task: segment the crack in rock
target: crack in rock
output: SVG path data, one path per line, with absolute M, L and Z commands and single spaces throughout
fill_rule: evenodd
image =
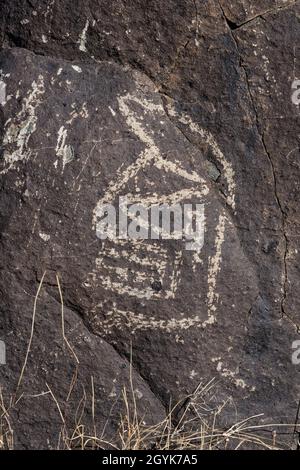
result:
M 286 9 L 299 3 L 299 0 L 296 0 L 286 5 L 283 5 L 276 8 L 269 9 L 257 14 L 254 16 L 241 23 L 236 23 L 228 18 L 220 2 L 219 3 L 220 7 L 222 11 L 227 24 L 229 27 L 231 31 L 237 30 L 243 27 L 244 26 L 249 24 L 257 19 L 261 19 L 264 20 L 264 16 L 272 14 Z
M 288 294 L 288 283 L 289 285 L 288 274 L 287 260 L 289 249 L 289 241 L 286 229 L 286 222 L 287 216 L 280 198 L 278 188 L 278 181 L 274 164 L 271 156 L 266 144 L 263 130 L 254 101 L 249 80 L 245 66 L 243 64 L 237 38 L 235 37 L 228 19 L 220 2 L 219 3 L 225 22 L 228 26 L 231 36 L 235 44 L 239 59 L 239 66 L 243 71 L 247 90 L 254 114 L 256 127 L 265 153 L 269 162 L 272 174 L 274 192 L 274 196 L 281 215 L 281 230 L 284 243 L 283 264 L 283 278 L 281 290 L 282 294 L 280 301 L 281 312 L 282 316 L 287 318 L 291 322 L 298 332 L 300 331 L 300 327 L 291 317 L 286 311 L 285 306 Z M 285 8 L 299 2 L 294 2 L 294 3 L 284 7 Z M 284 8 L 282 7 L 271 11 L 276 11 Z M 257 15 L 254 19 L 262 15 Z M 250 20 L 245 23 L 243 24 L 249 23 Z

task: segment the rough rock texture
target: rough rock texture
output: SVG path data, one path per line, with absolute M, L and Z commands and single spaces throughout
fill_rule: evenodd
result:
M 65 402 L 77 363 L 62 335 L 60 297 L 55 276 L 59 272 L 65 307 L 65 333 L 79 360 L 80 381 L 89 398 L 92 376 L 97 394 L 96 416 L 99 427 L 103 426 L 116 400 L 109 432 L 113 433 L 121 409 L 120 390 L 124 384 L 129 387 L 129 365 L 132 343 L 133 380 L 140 408 L 149 422 L 160 420 L 169 404 L 191 393 L 199 383 L 218 377 L 218 401 L 231 397 L 234 404 L 227 420 L 253 415 L 261 413 L 274 422 L 294 422 L 299 398 L 299 366 L 291 364 L 292 342 L 299 338 L 299 254 L 297 248 L 299 220 L 299 110 L 291 101 L 291 82 L 300 75 L 299 40 L 299 2 L 265 1 L 136 0 L 131 2 L 95 0 L 28 1 L 16 0 L 0 4 L 1 40 L 0 68 L 1 72 L 0 153 L 1 301 L 0 339 L 7 344 L 7 364 L 0 366 L 1 383 L 7 396 L 15 390 L 29 341 L 34 300 L 42 275 L 46 271 L 38 301 L 32 346 L 21 387 L 24 394 L 17 413 L 19 427 L 15 437 L 17 448 L 56 447 L 61 418 L 49 393 L 38 398 L 34 409 L 29 397 L 51 390 L 60 402 Z M 199 253 L 186 250 L 182 241 L 100 241 L 96 235 L 97 209 L 102 202 L 115 202 L 125 194 L 134 201 L 201 202 L 205 204 L 205 244 Z M 83 391 L 78 385 L 65 405 L 67 416 L 73 416 Z

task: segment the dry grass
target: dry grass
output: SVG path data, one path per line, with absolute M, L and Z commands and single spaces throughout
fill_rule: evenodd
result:
M 119 430 L 114 440 L 106 440 L 103 435 L 99 436 L 95 433 L 92 435 L 86 434 L 84 425 L 79 421 L 69 438 L 65 428 L 61 434 L 66 438 L 61 443 L 61 448 L 70 449 L 91 449 L 146 450 L 152 449 L 159 450 L 209 450 L 253 448 L 257 449 L 280 450 L 291 448 L 285 443 L 280 441 L 280 432 L 271 431 L 275 428 L 293 429 L 294 425 L 277 424 L 261 425 L 254 422 L 264 415 L 253 416 L 237 422 L 226 429 L 218 425 L 218 421 L 221 416 L 226 403 L 209 413 L 203 405 L 202 394 L 206 395 L 208 388 L 213 386 L 213 380 L 206 386 L 199 388 L 198 392 L 190 399 L 188 406 L 184 408 L 181 416 L 178 420 L 177 410 L 180 403 L 173 407 L 162 421 L 152 425 L 146 425 L 143 418 L 138 415 L 133 387 L 129 391 L 123 388 L 123 400 L 125 407 L 125 412 L 120 418 Z M 267 433 L 267 437 L 263 434 Z
M 50 386 L 46 383 L 47 391 L 41 395 L 49 394 L 55 405 L 61 422 L 61 427 L 57 440 L 57 449 L 103 449 L 132 450 L 154 449 L 161 450 L 206 450 L 254 448 L 276 450 L 292 448 L 293 444 L 287 445 L 286 440 L 281 442 L 281 435 L 288 435 L 291 443 L 295 435 L 299 436 L 300 424 L 259 424 L 263 418 L 262 414 L 252 416 L 234 423 L 226 428 L 221 424 L 224 410 L 230 401 L 225 402 L 218 406 L 212 405 L 211 398 L 215 385 L 214 379 L 206 384 L 199 384 L 194 392 L 169 409 L 164 418 L 159 422 L 149 425 L 145 424 L 144 416 L 139 415 L 131 365 L 130 367 L 129 378 L 129 388 L 124 387 L 122 391 L 123 412 L 119 419 L 119 426 L 114 438 L 108 438 L 106 431 L 110 424 L 112 413 L 99 434 L 97 430 L 95 406 L 96 398 L 95 393 L 94 378 L 91 376 L 91 402 L 88 407 L 86 390 L 83 388 L 83 394 L 75 413 L 75 426 L 70 429 L 67 424 L 67 420 L 64 414 L 64 403 L 60 403 Z M 45 275 L 44 272 L 35 297 L 30 336 L 25 358 L 17 384 L 16 390 L 9 400 L 9 404 L 4 403 L 3 391 L 0 387 L 0 449 L 14 449 L 14 433 L 19 432 L 13 426 L 10 414 L 22 400 L 22 394 L 18 395 L 21 386 L 29 355 L 33 338 L 37 303 Z M 79 360 L 65 333 L 63 298 L 59 279 L 57 275 L 57 283 L 61 304 L 61 319 L 62 335 L 67 347 L 74 359 L 76 367 L 66 400 L 67 403 L 76 384 L 78 377 Z M 88 409 L 92 419 L 92 427 L 87 428 L 84 419 Z M 32 395 L 32 399 L 38 396 Z
M 106 439 L 103 431 L 98 436 L 95 425 L 93 433 L 87 432 L 84 422 L 84 409 L 86 409 L 86 393 L 78 407 L 75 427 L 68 430 L 59 403 L 51 391 L 51 395 L 58 409 L 62 422 L 58 445 L 58 449 L 105 449 L 128 450 L 193 450 L 250 449 L 282 450 L 292 448 L 280 440 L 280 432 L 273 430 L 283 428 L 289 430 L 292 437 L 294 424 L 255 424 L 263 415 L 256 415 L 237 422 L 225 429 L 218 424 L 227 402 L 213 410 L 210 409 L 205 400 L 209 392 L 214 386 L 214 381 L 210 381 L 207 385 L 199 387 L 194 394 L 171 408 L 162 421 L 152 425 L 145 424 L 144 417 L 140 416 L 137 409 L 134 387 L 132 382 L 129 390 L 123 388 L 122 398 L 125 411 L 120 417 L 118 431 L 113 439 Z M 94 394 L 91 405 L 92 411 L 95 407 Z M 183 410 L 178 418 L 178 409 Z M 182 409 L 183 402 L 188 404 Z
M 7 449 L 9 450 L 13 449 L 14 445 L 13 434 L 13 430 L 10 421 L 9 411 L 6 407 L 4 401 L 3 395 L 2 388 L 0 388 L 0 449 Z

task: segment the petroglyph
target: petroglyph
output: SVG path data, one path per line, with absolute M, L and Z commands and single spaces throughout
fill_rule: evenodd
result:
M 186 169 L 181 161 L 165 157 L 155 140 L 155 134 L 144 125 L 145 117 L 150 116 L 160 122 L 164 122 L 165 112 L 161 102 L 156 103 L 126 92 L 126 94 L 118 97 L 119 109 L 128 127 L 145 147 L 129 166 L 121 165 L 116 172 L 115 176 L 108 184 L 104 194 L 98 202 L 93 212 L 93 226 L 95 230 L 98 221 L 103 214 L 101 210 L 104 204 L 112 203 L 120 196 L 125 196 L 132 203 L 139 203 L 144 206 L 163 203 L 174 204 L 184 200 L 205 201 L 209 195 L 209 186 L 201 175 L 194 170 Z M 123 297 L 133 297 L 146 300 L 176 299 L 177 291 L 181 281 L 182 249 L 170 250 L 159 241 L 152 240 L 151 245 L 142 240 L 122 240 L 117 239 L 103 242 L 102 249 L 95 261 L 95 268 L 87 277 L 85 286 L 100 286 Z M 178 329 L 185 329 L 196 326 L 204 328 L 216 322 L 216 313 L 219 296 L 217 292 L 217 278 L 221 269 L 222 247 L 225 239 L 226 217 L 222 210 L 217 220 L 213 235 L 214 239 L 213 253 L 208 260 L 206 305 L 207 319 L 203 318 L 203 314 L 196 314 L 188 318 L 185 313 L 178 313 L 178 317 L 165 320 L 146 316 L 144 314 L 122 310 L 115 301 L 111 307 L 104 304 L 98 305 L 95 310 L 105 312 L 105 318 L 99 326 L 103 332 L 108 334 L 112 328 L 122 328 L 125 324 L 132 333 L 139 330 L 159 329 L 169 332 Z M 178 119 L 200 135 L 204 142 L 210 146 L 222 166 L 228 187 L 228 204 L 235 208 L 235 191 L 234 172 L 231 165 L 227 161 L 212 135 L 198 126 L 187 115 Z M 155 168 L 164 174 L 182 179 L 183 188 L 168 194 L 140 190 L 138 179 L 144 175 L 148 168 Z M 197 267 L 204 263 L 199 249 L 191 255 L 191 272 L 197 276 Z M 128 184 L 134 182 L 135 191 L 128 192 Z M 118 265 L 121 259 L 126 261 L 126 267 Z M 175 112 L 172 107 L 170 114 Z M 203 212 L 203 223 L 205 217 Z
M 162 169 L 180 176 L 185 179 L 199 184 L 198 194 L 204 196 L 208 194 L 208 188 L 204 180 L 195 172 L 188 172 L 181 166 L 179 162 L 173 162 L 163 158 L 159 150 L 152 137 L 145 129 L 134 111 L 130 109 L 128 102 L 131 101 L 141 106 L 145 112 L 152 113 L 156 113 L 160 117 L 164 117 L 164 111 L 161 104 L 155 104 L 148 101 L 142 101 L 137 97 L 128 94 L 118 98 L 119 107 L 122 115 L 125 117 L 127 125 L 132 131 L 146 146 L 146 148 L 137 159 L 137 160 L 125 169 L 122 167 L 118 170 L 115 178 L 110 183 L 104 197 L 98 203 L 94 212 L 93 223 L 95 226 L 97 219 L 97 213 L 99 208 L 105 203 L 112 202 L 116 195 L 124 189 L 129 180 L 134 178 L 138 172 L 144 169 L 151 164 L 161 170 Z
M 208 131 L 202 128 L 197 124 L 193 122 L 191 118 L 187 115 L 179 115 L 174 108 L 172 104 L 168 103 L 168 112 L 170 116 L 178 118 L 179 122 L 183 124 L 188 126 L 191 132 L 198 134 L 205 143 L 208 144 L 217 160 L 222 165 L 224 177 L 227 183 L 228 191 L 227 200 L 227 204 L 235 211 L 235 173 L 231 163 L 227 161 L 216 140 L 212 134 Z
M 132 334 L 136 333 L 137 331 L 154 330 L 159 329 L 167 333 L 171 333 L 177 330 L 186 330 L 193 327 L 200 327 L 205 328 L 206 324 L 201 317 L 201 315 L 194 315 L 190 317 L 186 317 L 186 312 L 178 312 L 178 318 L 173 318 L 165 320 L 157 318 L 153 316 L 147 316 L 143 314 L 127 310 L 123 310 L 117 307 L 115 302 L 111 308 L 103 302 L 95 307 L 94 312 L 105 312 L 105 319 L 97 322 L 98 329 L 104 333 L 102 334 L 107 334 L 111 333 L 112 329 L 121 329 L 125 327 L 129 329 Z
M 220 295 L 216 292 L 217 276 L 221 268 L 221 261 L 222 245 L 224 241 L 225 235 L 225 228 L 226 218 L 224 214 L 220 214 L 218 224 L 216 229 L 215 248 L 215 254 L 209 258 L 208 275 L 208 289 L 207 296 L 208 318 L 204 324 L 211 324 L 215 322 L 216 318 L 214 314 L 216 310 L 216 305 Z
M 3 106 L 6 104 L 6 84 L 5 82 L 1 80 L 0 83 L 0 105 Z
M 175 205 L 182 202 L 205 203 L 210 195 L 210 186 L 202 175 L 183 160 L 171 155 L 164 153 L 154 130 L 147 123 L 152 120 L 162 125 L 167 122 L 165 110 L 159 98 L 147 99 L 141 94 L 126 93 L 117 97 L 119 114 L 124 120 L 129 130 L 143 146 L 133 161 L 127 164 L 121 164 L 107 185 L 93 212 L 92 226 L 95 231 L 102 205 L 109 203 L 113 204 L 119 196 L 126 196 L 131 204 L 137 203 L 145 207 L 163 204 Z M 182 281 L 183 242 L 174 238 L 174 245 L 165 240 L 124 240 L 118 239 L 103 241 L 101 250 L 96 258 L 94 267 L 83 283 L 86 287 L 94 288 L 98 286 L 123 298 L 134 298 L 145 302 L 177 299 L 178 289 Z M 223 210 L 216 218 L 215 226 L 202 236 L 210 236 L 211 253 L 204 268 L 205 254 L 201 253 L 202 241 L 190 256 L 190 267 L 192 275 L 197 277 L 201 266 L 201 276 L 206 270 L 207 290 L 203 298 L 203 309 L 207 313 L 197 312 L 189 318 L 182 312 L 178 313 L 178 317 L 164 320 L 129 311 L 125 313 L 117 304 L 107 312 L 101 326 L 107 333 L 113 327 L 120 327 L 123 321 L 133 331 L 158 328 L 168 331 L 190 328 L 194 326 L 205 327 L 216 322 L 219 297 L 217 290 L 217 283 L 222 261 L 222 247 L 225 240 L 226 224 L 225 212 Z M 12 154 L 5 153 L 4 158 L 9 167 L 2 171 L 8 171 L 18 160 L 27 159 L 31 152 L 28 146 L 28 140 L 36 128 L 36 108 L 41 102 L 40 97 L 44 91 L 44 77 L 40 76 L 33 84 L 22 104 L 22 109 L 15 119 L 8 124 L 4 140 L 5 145 L 14 143 L 17 148 Z M 173 108 L 169 106 L 168 113 L 201 137 L 203 143 L 209 146 L 223 169 L 223 173 L 228 189 L 227 203 L 235 209 L 235 190 L 234 171 L 231 165 L 226 159 L 213 136 L 197 124 L 187 115 L 179 116 Z M 58 130 L 55 151 L 57 158 L 53 165 L 63 172 L 65 168 L 74 158 L 74 150 L 68 141 L 68 130 L 76 119 L 88 119 L 89 115 L 85 101 L 80 106 L 73 104 L 68 118 Z M 144 176 L 149 172 L 158 171 L 166 183 L 166 189 L 157 191 L 156 185 L 143 189 Z M 167 178 L 179 180 L 181 187 L 168 192 Z M 117 108 L 107 107 L 113 118 L 118 114 Z M 202 221 L 204 226 L 207 214 L 203 210 Z M 88 22 L 82 36 L 83 41 L 88 27 Z M 76 72 L 81 72 L 77 66 L 71 65 Z M 43 233 L 40 237 L 46 242 L 46 238 Z M 61 74 L 61 67 L 57 73 Z
M 4 162 L 6 166 L 0 173 L 1 174 L 7 173 L 10 169 L 15 169 L 17 162 L 28 159 L 32 153 L 29 147 L 29 140 L 31 136 L 35 131 L 37 122 L 36 109 L 41 103 L 41 97 L 44 93 L 44 79 L 42 75 L 39 75 L 37 81 L 33 81 L 31 88 L 22 102 L 22 110 L 16 115 L 14 119 L 7 122 L 7 128 L 4 135 L 3 144 L 5 149 L 4 154 Z
M 84 27 L 80 35 L 78 42 L 79 46 L 79 50 L 83 52 L 85 52 L 87 51 L 86 46 L 87 36 L 86 38 L 88 28 L 89 26 L 89 22 L 87 19 Z
M 126 168 L 121 167 L 117 172 L 117 176 L 110 182 L 103 198 L 99 201 L 94 211 L 93 224 L 95 228 L 103 204 L 114 201 L 117 195 L 124 191 L 128 182 L 136 177 L 139 172 L 151 165 L 170 174 L 178 175 L 185 181 L 198 184 L 173 193 L 159 195 L 154 193 L 143 196 L 139 193 L 135 194 L 126 194 L 131 203 L 135 200 L 143 205 L 152 204 L 157 204 L 165 202 L 176 203 L 192 195 L 202 198 L 208 194 L 208 188 L 203 178 L 193 171 L 189 172 L 183 168 L 179 162 L 173 162 L 164 158 L 150 133 L 142 125 L 141 118 L 130 106 L 130 102 L 139 105 L 145 113 L 155 114 L 159 120 L 165 117 L 164 110 L 161 103 L 158 104 L 127 94 L 118 98 L 119 108 L 128 126 L 137 137 L 146 147 L 136 161 Z M 142 299 L 175 298 L 180 278 L 180 262 L 182 255 L 181 250 L 175 254 L 174 262 L 169 261 L 172 267 L 168 276 L 165 271 L 168 259 L 166 251 L 159 242 L 152 242 L 148 264 L 151 268 L 147 278 L 142 278 L 144 283 L 139 285 L 138 280 L 141 276 L 136 266 L 135 286 L 128 285 L 128 271 L 122 271 L 121 275 L 105 261 L 105 246 L 96 262 L 96 270 L 90 275 L 94 279 L 101 280 L 101 285 L 122 295 L 127 295 Z M 131 240 L 129 246 L 127 255 L 128 263 L 132 260 L 130 252 L 134 251 L 137 263 L 143 266 L 143 262 L 135 249 L 136 240 Z M 150 286 L 155 280 L 157 276 L 165 287 L 159 291 L 154 289 Z M 112 276 L 107 275 L 112 272 L 119 279 L 112 281 Z M 119 240 L 115 241 L 118 246 Z M 142 244 L 138 243 L 139 249 Z M 106 276 L 102 273 L 106 271 Z
M 10 74 L 3 74 L 3 72 L 4 71 L 0 70 L 0 104 L 1 106 L 5 106 L 7 102 L 11 97 L 9 94 L 7 97 L 7 85 L 4 79 L 9 78 Z
M 206 203 L 211 196 L 209 182 L 185 160 L 164 152 L 163 147 L 149 122 L 157 122 L 163 125 L 170 122 L 159 97 L 147 98 L 142 94 L 126 93 L 117 97 L 117 106 L 107 108 L 113 120 L 117 115 L 123 118 L 129 131 L 142 146 L 133 160 L 129 160 L 128 164 L 121 163 L 108 183 L 94 209 L 92 217 L 92 225 L 94 232 L 101 213 L 101 207 L 108 203 L 114 204 L 119 196 L 126 196 L 131 204 L 140 204 L 145 207 L 163 204 L 198 203 Z M 168 240 L 126 240 L 116 239 L 103 241 L 101 249 L 95 260 L 94 268 L 87 275 L 83 283 L 85 287 L 94 289 L 98 287 L 122 298 L 136 299 L 142 302 L 172 300 L 177 300 L 179 287 L 183 281 L 182 274 L 184 242 L 174 238 L 173 244 Z M 203 298 L 203 310 L 187 318 L 187 312 L 177 312 L 176 317 L 167 319 L 154 318 L 130 310 L 126 312 L 116 304 L 104 312 L 105 318 L 100 328 L 107 333 L 114 327 L 121 328 L 123 323 L 133 331 L 159 328 L 168 332 L 177 329 L 185 329 L 193 327 L 205 327 L 216 322 L 219 297 L 217 290 L 217 283 L 222 261 L 222 247 L 225 240 L 226 224 L 226 213 L 222 210 L 208 233 L 203 233 L 203 237 L 210 237 L 210 255 L 204 264 L 205 256 L 201 251 L 204 240 L 199 243 L 199 248 L 190 254 L 190 267 L 192 278 L 205 274 L 207 281 L 207 291 L 201 294 Z M 32 151 L 28 145 L 29 138 L 35 130 L 37 121 L 36 108 L 41 102 L 41 96 L 44 91 L 44 81 L 41 75 L 33 84 L 23 101 L 21 110 L 14 120 L 9 122 L 3 143 L 17 146 L 13 152 L 4 154 L 6 165 L 4 173 L 14 166 L 17 161 L 28 158 Z M 234 210 L 235 206 L 235 191 L 234 170 L 223 154 L 214 137 L 186 115 L 180 117 L 171 106 L 168 113 L 201 137 L 204 144 L 209 146 L 222 167 L 228 190 L 227 202 Z M 73 103 L 68 117 L 57 131 L 55 149 L 56 159 L 53 164 L 63 173 L 64 169 L 75 158 L 73 146 L 68 141 L 69 130 L 76 119 L 89 119 L 86 101 L 80 105 Z M 155 183 L 144 188 L 144 179 L 148 172 L 157 171 L 165 183 L 165 189 L 158 190 Z M 207 215 L 205 208 L 201 218 L 204 227 Z M 168 185 L 168 179 L 177 181 L 176 186 Z M 44 242 L 48 241 L 47 237 L 41 232 L 40 237 Z M 76 72 L 81 74 L 82 70 L 72 65 Z M 83 41 L 88 27 L 88 22 L 82 36 Z M 57 74 L 63 71 L 60 67 Z
M 61 126 L 58 132 L 58 135 L 56 149 L 56 154 L 62 161 L 62 171 L 63 171 L 66 165 L 71 162 L 74 158 L 74 150 L 72 146 L 66 144 L 67 133 L 67 129 L 63 126 Z M 57 167 L 57 161 L 55 161 L 53 166 Z
M 246 383 L 244 379 L 238 377 L 239 373 L 239 366 L 236 367 L 235 370 L 231 370 L 227 367 L 224 367 L 224 366 L 223 362 L 219 360 L 216 367 L 217 372 L 219 372 L 221 376 L 225 378 L 229 378 L 235 385 L 237 387 L 244 389 L 249 387 L 251 392 L 255 391 L 255 387 L 251 386 L 250 386 Z M 220 359 L 222 358 L 217 358 Z
M 79 111 L 75 109 L 75 104 L 72 104 L 71 106 L 73 110 L 72 110 L 70 114 L 70 118 L 66 121 L 66 124 L 71 125 L 75 119 L 79 118 L 83 118 L 85 119 L 89 116 L 86 102 L 85 101 L 82 105 L 81 110 Z

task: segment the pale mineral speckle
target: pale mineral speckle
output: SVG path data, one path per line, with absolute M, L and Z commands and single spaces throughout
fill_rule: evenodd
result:
M 189 377 L 191 380 L 195 378 L 198 374 L 199 373 L 195 372 L 195 370 L 191 370 L 189 376 Z
M 39 235 L 41 239 L 45 242 L 49 241 L 50 239 L 50 235 L 47 234 L 42 232 L 39 232 Z
M 175 338 L 176 343 L 179 343 L 184 344 L 184 339 L 179 335 L 177 334 L 176 333 Z
M 221 360 L 221 357 L 219 356 L 217 357 L 215 357 L 211 358 L 211 360 L 213 363 Z
M 82 73 L 82 71 L 81 67 L 80 67 L 76 65 L 72 65 L 72 67 L 76 72 L 81 73 Z
M 15 182 L 15 186 L 17 187 L 21 187 L 23 184 L 23 182 L 19 179 L 18 178 Z
M 112 389 L 109 395 L 110 398 L 115 398 L 117 396 L 117 392 L 116 387 L 117 386 L 113 385 Z
M 239 378 L 237 379 L 235 379 L 235 384 L 237 387 L 246 388 L 246 384 L 244 380 Z
M 134 391 L 135 395 L 138 399 L 142 399 L 143 398 L 143 394 L 139 389 L 135 389 Z

